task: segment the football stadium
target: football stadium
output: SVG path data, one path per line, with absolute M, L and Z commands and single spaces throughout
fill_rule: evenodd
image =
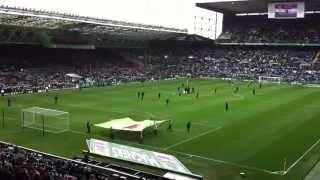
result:
M 320 73 L 320 2 L 316 0 L 219 0 L 170 2 L 164 5 L 174 11 L 189 7 L 198 11 L 185 11 L 188 26 L 170 24 L 150 23 L 161 16 L 149 15 L 151 21 L 146 23 L 115 18 L 112 13 L 101 17 L 73 12 L 64 5 L 57 5 L 63 10 L 40 7 L 41 3 L 32 6 L 31 0 L 27 4 L 22 1 L 16 4 L 0 0 L 0 179 L 9 180 L 178 180 L 314 180 L 320 179 Z M 159 5 L 160 1 L 141 5 L 141 9 Z M 165 21 L 178 19 L 173 12 Z M 127 10 L 112 8 L 125 15 Z M 112 0 L 106 4 L 112 7 Z

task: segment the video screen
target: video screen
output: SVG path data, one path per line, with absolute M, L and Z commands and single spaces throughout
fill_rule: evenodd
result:
M 277 3 L 279 4 L 275 4 L 275 17 L 278 18 L 296 18 L 298 13 L 298 4 L 296 3 Z

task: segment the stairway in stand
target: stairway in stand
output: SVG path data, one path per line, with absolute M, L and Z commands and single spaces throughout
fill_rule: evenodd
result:
M 313 59 L 311 64 L 313 65 L 319 62 L 320 58 L 320 50 L 318 51 L 317 52 Z

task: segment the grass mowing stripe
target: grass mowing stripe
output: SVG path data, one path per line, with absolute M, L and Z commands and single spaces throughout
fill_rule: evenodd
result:
M 284 156 L 288 158 L 288 164 L 294 163 L 318 138 L 318 133 L 308 131 L 319 124 L 316 120 L 320 115 L 316 114 L 320 98 L 319 93 L 315 93 L 308 97 L 303 97 L 311 92 L 319 92 L 319 89 L 303 88 L 298 88 L 280 85 L 263 85 L 262 89 L 256 87 L 256 96 L 252 94 L 252 87 L 246 87 L 247 83 L 236 83 L 240 87 L 239 96 L 232 94 L 235 86 L 231 86 L 227 81 L 206 81 L 198 80 L 190 81 L 190 85 L 200 92 L 200 98 L 198 99 L 191 95 L 177 96 L 177 88 L 184 80 L 178 81 L 162 81 L 155 86 L 155 83 L 147 83 L 143 86 L 139 84 L 101 88 L 84 89 L 80 91 L 53 92 L 48 94 L 42 94 L 26 96 L 12 97 L 14 108 L 7 115 L 11 118 L 6 118 L 5 127 L 0 132 L 0 138 L 19 145 L 23 145 L 39 150 L 46 151 L 63 156 L 71 157 L 79 154 L 82 149 L 87 147 L 84 142 L 86 137 L 85 132 L 85 123 L 88 119 L 93 123 L 103 122 L 115 118 L 131 116 L 136 120 L 146 119 L 152 116 L 156 119 L 165 119 L 169 118 L 173 120 L 173 133 L 162 129 L 156 137 L 151 133 L 146 135 L 142 145 L 138 144 L 138 140 L 128 133 L 125 137 L 117 136 L 114 142 L 157 151 L 173 153 L 195 172 L 202 173 L 207 179 L 239 179 L 238 174 L 242 170 L 248 173 L 248 180 L 254 179 L 265 180 L 276 179 L 279 175 L 263 176 L 269 172 L 259 171 L 263 169 L 268 170 L 280 169 L 277 163 Z M 22 132 L 20 125 L 20 108 L 30 107 L 35 105 L 47 108 L 60 109 L 71 113 L 70 129 L 81 133 L 68 132 L 55 135 L 48 133 L 43 137 L 39 131 L 26 129 Z M 162 150 L 166 147 L 186 140 L 191 136 L 187 135 L 185 126 L 187 121 L 192 121 L 192 136 L 206 132 L 216 127 L 220 126 L 224 128 L 215 133 L 205 135 L 172 148 L 167 151 Z M 93 129 L 93 137 L 109 141 L 107 132 L 102 130 Z M 143 102 L 137 102 L 137 91 L 145 91 L 146 95 Z M 226 113 L 224 107 L 225 100 L 230 100 L 230 112 Z M 54 105 L 53 100 L 54 94 L 60 97 L 58 105 Z M 288 174 L 295 173 L 302 163 L 298 163 Z M 170 98 L 170 104 L 166 107 L 165 98 Z M 302 159 L 303 163 L 308 160 L 309 153 Z M 219 88 L 216 94 L 212 93 L 212 88 Z M 6 103 L 5 98 L 0 106 L 5 107 Z M 234 163 L 222 163 L 219 159 Z M 302 143 L 292 143 L 295 139 Z M 160 91 L 161 99 L 156 98 Z M 53 148 L 51 144 L 60 144 Z M 215 171 L 217 178 L 211 172 Z M 175 154 L 173 150 L 181 152 Z M 217 161 L 209 161 L 210 158 Z M 248 169 L 241 165 L 247 165 Z M 265 146 L 270 143 L 270 147 Z M 234 166 L 236 162 L 239 166 Z M 295 101 L 297 98 L 302 100 Z M 314 152 L 315 148 L 310 153 Z
M 221 129 L 222 127 L 220 126 L 214 129 L 212 129 L 203 133 L 197 135 L 191 138 L 189 138 L 175 144 L 173 144 L 165 148 L 165 150 L 167 150 L 180 145 L 188 142 L 198 138 L 205 135 L 212 133 Z
M 249 143 L 258 145 L 257 146 L 253 146 L 247 151 L 253 151 L 247 155 L 252 157 L 245 161 L 253 166 L 266 168 L 269 169 L 274 169 L 271 167 L 278 167 L 275 169 L 282 169 L 281 164 L 284 157 L 288 158 L 288 164 L 295 160 L 309 147 L 318 139 L 317 133 L 311 134 L 306 136 L 312 139 L 317 138 L 311 142 L 300 137 L 305 133 L 300 131 L 307 127 L 306 131 L 313 131 L 311 127 L 317 127 L 316 121 L 316 117 L 319 117 L 319 113 L 312 108 L 313 111 L 302 111 L 301 106 L 303 107 L 306 100 L 310 104 L 317 104 L 319 101 L 313 97 L 317 95 L 313 92 L 307 96 L 303 96 L 278 109 L 273 109 L 274 113 L 261 114 L 261 118 L 265 118 L 266 122 L 261 124 L 261 127 L 257 127 L 255 134 L 256 139 L 252 141 L 248 139 L 244 139 L 241 144 Z M 299 145 L 294 145 L 297 143 L 293 143 L 298 139 L 302 140 Z M 259 158 L 264 159 L 260 161 L 254 161 Z M 302 150 L 298 150 L 299 148 L 305 146 Z M 308 142 L 307 146 L 304 142 Z M 265 155 L 261 157 L 262 153 Z
M 173 150 L 169 150 L 165 148 L 160 148 L 152 146 L 150 146 L 142 144 L 135 143 L 127 141 L 120 140 L 120 142 L 124 142 L 127 144 L 129 144 L 135 147 L 142 148 L 152 149 L 157 151 L 170 153 L 184 155 L 182 156 L 195 157 L 201 159 L 207 160 L 215 162 L 221 163 L 238 167 L 247 169 L 251 169 L 251 170 L 264 172 L 270 174 L 278 174 L 275 172 L 273 172 L 269 170 L 252 167 L 235 163 L 226 161 L 220 160 L 215 159 L 197 155 L 185 153 Z M 88 134 L 82 132 L 71 130 L 70 132 L 78 134 L 87 136 Z M 106 139 L 107 138 L 99 135 L 93 135 L 95 136 L 104 139 Z M 107 139 L 109 139 L 108 137 Z
M 275 106 L 270 104 L 276 104 L 280 106 L 287 106 L 293 101 L 297 98 L 301 97 L 301 93 L 298 91 L 292 94 L 283 91 L 280 96 L 284 98 L 282 101 L 276 101 L 280 97 L 276 96 L 268 99 L 264 102 L 260 103 L 259 107 L 255 102 L 253 107 L 244 106 L 240 109 L 251 110 L 245 114 L 241 113 L 241 115 L 247 115 L 239 119 L 237 114 L 232 113 L 232 116 L 237 115 L 235 118 L 236 121 L 230 122 L 230 127 L 223 124 L 224 130 L 216 133 L 210 138 L 204 138 L 199 139 L 199 142 L 191 142 L 179 147 L 178 150 L 192 152 L 194 155 L 199 153 L 198 149 L 201 148 L 201 155 L 214 158 L 227 160 L 232 161 L 243 157 L 247 152 L 243 151 L 242 155 L 240 156 L 236 152 L 240 149 L 236 147 L 244 146 L 247 148 L 259 148 L 259 143 L 247 143 L 246 139 L 251 138 L 256 138 L 259 134 L 253 134 L 249 132 L 256 130 L 254 129 L 261 124 L 260 119 L 264 121 L 264 123 L 268 125 L 271 121 L 268 121 L 268 113 L 270 107 L 274 109 L 273 111 L 278 110 Z M 252 121 L 247 120 L 249 114 L 250 117 L 250 113 L 254 113 L 255 117 L 251 117 Z M 264 115 L 261 115 L 261 112 L 257 111 L 257 108 L 261 109 L 263 113 L 264 112 L 268 112 Z M 238 139 L 243 139 L 243 143 L 237 143 Z M 309 94 L 309 92 L 305 92 L 302 96 Z M 209 139 L 210 139 L 210 143 L 207 143 Z M 265 105 L 266 101 L 268 105 Z M 263 117 L 267 118 L 263 120 Z M 262 138 L 268 138 L 266 136 Z M 230 160 L 230 156 L 233 157 Z M 263 124 L 262 128 L 265 126 Z M 251 145 L 256 144 L 253 146 Z
M 183 155 L 188 156 L 191 158 L 193 157 L 197 158 L 214 162 L 216 162 L 229 165 L 238 167 L 251 170 L 258 171 L 270 174 L 278 174 L 280 173 L 276 172 L 270 170 L 258 168 L 250 166 L 244 165 L 239 164 L 237 163 L 221 160 L 206 157 L 192 154 L 180 152 L 179 151 L 169 150 L 172 152 Z
M 129 144 L 136 147 L 141 148 L 146 148 L 156 150 L 161 152 L 165 152 L 169 153 L 171 152 L 175 154 L 179 154 L 185 156 L 191 157 L 195 157 L 197 158 L 211 161 L 221 163 L 238 167 L 262 172 L 270 174 L 277 174 L 277 172 L 273 172 L 269 170 L 252 167 L 235 163 L 226 161 L 220 160 L 215 159 L 197 155 L 180 152 L 179 151 L 169 150 L 167 148 L 161 149 L 163 148 L 158 148 L 153 146 L 149 146 L 147 145 L 130 142 L 126 142 L 126 144 Z M 87 134 L 82 132 L 71 130 L 72 134 L 73 133 L 84 135 L 89 135 Z M 104 139 L 107 138 L 99 135 L 93 135 L 100 138 Z M 125 142 L 121 140 L 120 142 Z M 108 137 L 107 139 L 109 139 Z

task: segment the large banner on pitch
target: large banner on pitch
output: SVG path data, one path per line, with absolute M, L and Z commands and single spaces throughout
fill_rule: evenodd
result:
M 90 153 L 98 155 L 112 158 L 121 160 L 128 161 L 141 164 L 154 167 L 187 174 L 192 174 L 181 162 L 171 155 L 146 150 L 129 146 L 117 144 L 95 139 L 88 139 L 87 142 L 88 148 Z

